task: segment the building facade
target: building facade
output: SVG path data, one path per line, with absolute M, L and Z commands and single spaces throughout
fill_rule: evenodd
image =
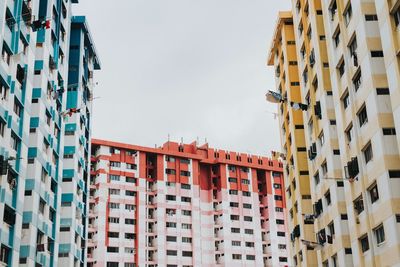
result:
M 288 58 L 289 46 L 283 34 L 277 35 L 270 51 L 269 64 L 279 68 L 283 63 L 294 67 L 299 75 L 297 87 L 291 86 L 287 69 L 277 79 L 278 93 L 285 94 L 282 87 L 302 94 L 299 102 L 308 108 L 302 110 L 306 157 L 292 162 L 289 153 L 285 164 L 300 170 L 304 164 L 308 165 L 309 176 L 301 181 L 310 187 L 313 210 L 311 214 L 303 210 L 296 216 L 313 225 L 313 229 L 300 228 L 300 236 L 294 239 L 290 247 L 291 257 L 295 264 L 302 266 L 396 266 L 400 261 L 400 232 L 399 185 L 400 167 L 398 127 L 400 122 L 398 115 L 399 97 L 398 76 L 398 26 L 400 22 L 400 1 L 381 1 L 319 0 L 315 1 L 293 0 L 292 11 L 285 13 L 290 22 L 287 26 L 293 33 L 294 38 L 290 43 L 296 51 L 296 59 L 291 64 Z M 285 109 L 297 110 L 297 106 L 290 103 L 299 101 L 288 95 L 279 105 Z M 303 254 L 310 251 L 316 262 L 308 263 Z M 281 124 L 295 119 L 280 113 Z M 289 226 L 297 225 L 288 212 Z M 287 141 L 286 135 L 281 131 L 283 146 Z M 287 194 L 294 188 L 287 184 Z M 292 147 L 300 146 L 296 138 Z M 277 31 L 282 33 L 282 26 L 277 25 Z
M 79 1 L 53 0 L 6 0 L 0 2 L 0 44 L 2 55 L 0 62 L 0 160 L 1 166 L 0 215 L 2 219 L 0 237 L 0 261 L 3 266 L 86 266 L 85 244 L 87 240 L 89 161 L 90 151 L 91 105 L 88 97 L 93 89 L 93 70 L 100 67 L 88 27 L 84 17 L 74 17 L 71 13 L 71 6 Z
M 287 227 L 284 216 L 286 202 L 283 189 L 282 164 L 278 161 L 263 157 L 225 151 L 209 148 L 207 144 L 198 147 L 196 143 L 188 144 L 169 142 L 158 148 L 151 148 L 93 139 L 92 144 L 92 162 L 90 184 L 89 215 L 88 266 L 126 267 L 141 266 L 287 266 Z

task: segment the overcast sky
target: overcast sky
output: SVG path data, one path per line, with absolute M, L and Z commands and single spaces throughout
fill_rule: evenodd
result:
M 290 10 L 290 0 L 103 0 L 81 0 L 74 8 L 74 14 L 87 16 L 103 69 L 95 74 L 95 79 L 98 83 L 95 89 L 95 97 L 101 98 L 94 100 L 93 137 L 147 146 L 160 145 L 166 141 L 169 133 L 171 140 L 189 143 L 199 138 L 200 143 L 204 143 L 205 137 L 212 147 L 256 154 L 270 155 L 269 151 L 280 148 L 278 129 L 278 122 L 270 112 L 276 112 L 276 106 L 266 102 L 264 96 L 267 90 L 275 87 L 273 69 L 266 66 L 267 55 L 279 10 Z

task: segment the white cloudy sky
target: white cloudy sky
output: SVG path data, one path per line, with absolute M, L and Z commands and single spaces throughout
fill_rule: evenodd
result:
M 270 150 L 279 148 L 278 123 L 269 112 L 276 111 L 276 106 L 266 102 L 264 95 L 267 90 L 274 87 L 274 79 L 273 70 L 265 64 L 278 12 L 290 8 L 290 0 L 84 0 L 74 6 L 74 15 L 87 15 L 92 33 L 102 64 L 102 70 L 94 75 L 98 83 L 94 95 L 101 98 L 95 100 L 93 137 L 149 146 L 160 145 L 166 141 L 169 133 L 171 140 L 191 142 L 198 138 L 202 144 L 206 138 L 211 146 L 236 151 L 268 155 Z

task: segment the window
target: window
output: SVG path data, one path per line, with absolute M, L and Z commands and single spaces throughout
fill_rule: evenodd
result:
M 247 179 L 243 179 L 241 180 L 242 184 L 249 185 L 250 183 L 251 182 Z
M 373 159 L 373 154 L 372 147 L 371 143 L 368 143 L 362 151 L 363 151 L 364 157 L 366 164 Z
M 237 178 L 235 178 L 230 177 L 229 176 L 228 181 L 232 183 L 237 183 Z
M 376 51 L 371 51 L 371 57 L 383 57 L 384 56 L 383 51 L 379 50 L 378 51 L 374 50 Z
M 176 173 L 177 172 L 173 169 L 167 169 L 165 170 L 166 174 L 168 174 L 175 175 Z
M 181 211 L 182 215 L 189 216 L 191 216 L 191 211 L 189 210 L 183 210 Z
M 332 221 L 328 226 L 329 232 L 331 236 L 334 236 L 335 234 L 334 222 Z
M 107 252 L 110 253 L 118 253 L 119 252 L 119 248 L 117 247 L 109 247 L 111 246 L 107 247 Z
M 318 185 L 320 181 L 320 179 L 319 172 L 316 172 L 315 176 L 314 174 L 314 179 L 315 185 Z
M 188 237 L 182 237 L 182 242 L 185 243 L 192 243 L 192 238 Z
M 322 131 L 319 136 L 318 138 L 321 146 L 321 148 L 324 144 L 325 138 L 324 140 L 324 135 L 323 131 Z
M 132 233 L 125 233 L 125 239 L 129 240 L 133 240 L 136 239 L 136 234 Z
M 189 197 L 181 197 L 181 202 L 185 202 L 190 203 L 191 202 L 191 198 Z
M 360 126 L 361 127 L 368 122 L 367 110 L 365 105 L 358 111 L 357 115 L 359 120 Z
M 45 202 L 43 199 L 40 199 L 39 206 L 39 212 L 42 214 L 44 214 L 45 210 L 46 203 Z
M 136 220 L 135 219 L 131 219 L 127 218 L 125 220 L 125 224 L 130 225 L 135 225 L 136 224 Z
M 254 219 L 250 216 L 244 216 L 244 221 L 252 222 L 253 220 Z
M 247 209 L 251 209 L 252 207 L 252 205 L 248 203 L 243 203 L 243 208 Z
M 345 254 L 352 254 L 352 249 L 350 248 L 345 248 Z
M 19 117 L 21 116 L 22 107 L 18 100 L 15 97 L 14 102 L 14 106 L 13 110 L 15 114 Z M 46 117 L 48 115 L 47 111 L 46 113 Z M 47 124 L 49 124 L 48 122 Z
M 182 224 L 182 229 L 192 229 L 192 225 L 191 224 L 183 223 Z
M 278 195 L 274 195 L 274 199 L 278 201 L 282 201 L 282 196 Z
M 180 173 L 181 176 L 190 176 L 190 172 L 189 171 L 185 171 L 181 170 Z
M 112 209 L 119 209 L 119 205 L 121 204 L 117 203 L 109 202 L 109 208 Z
M 240 217 L 239 215 L 230 215 L 230 219 L 233 220 L 237 220 L 238 221 Z
M 395 128 L 385 128 L 381 129 L 383 130 L 383 135 L 396 135 L 396 132 Z
M 400 178 L 400 170 L 389 170 L 388 173 L 390 178 Z
M 254 234 L 254 230 L 252 229 L 245 229 L 245 234 L 248 234 L 253 235 Z
M 345 72 L 345 64 L 343 59 L 338 67 L 338 71 L 341 78 Z
M 238 228 L 231 228 L 231 233 L 240 233 L 240 229 Z
M 111 238 L 119 238 L 119 233 L 117 232 L 108 232 L 108 237 Z
M 362 236 L 359 240 L 361 247 L 362 252 L 365 252 L 369 250 L 369 246 L 368 235 L 363 235 L 365 236 Z
M 279 262 L 287 262 L 287 257 L 279 257 Z
M 119 218 L 115 217 L 109 217 L 108 220 L 109 223 L 119 223 Z
M 0 121 L 0 136 L 4 137 L 5 130 L 6 126 L 6 124 L 1 118 Z
M 343 96 L 342 98 L 343 108 L 346 109 L 347 109 L 347 108 L 349 105 L 350 103 L 349 94 L 346 90 L 346 92 Z
M 239 207 L 239 203 L 235 202 L 230 202 L 230 207 Z
M 125 195 L 128 196 L 136 196 L 136 192 L 134 191 L 126 190 Z
M 242 256 L 241 254 L 232 254 L 232 259 L 235 260 L 241 260 Z
M 175 236 L 166 236 L 166 241 L 169 242 L 176 242 L 177 241 L 177 237 Z
M 346 138 L 348 143 L 350 143 L 351 142 L 353 137 L 352 130 L 353 127 L 352 124 L 350 124 L 345 131 Z
M 379 198 L 378 188 L 376 182 L 375 184 L 371 186 L 368 190 L 371 200 L 371 204 L 372 203 L 376 202 Z
M 246 255 L 246 260 L 250 260 L 254 261 L 255 259 L 255 255 Z
M 175 250 L 167 250 L 167 253 L 165 253 L 169 256 L 177 256 L 177 251 Z
M 331 203 L 331 198 L 330 191 L 328 190 L 325 195 L 325 197 L 327 205 L 330 205 Z
M 248 197 L 252 196 L 251 195 L 251 192 L 246 191 L 242 191 L 242 195 Z
M 364 209 L 363 200 L 362 196 L 359 196 L 358 198 L 354 200 L 353 205 L 354 203 L 354 208 L 357 212 L 359 215 Z
M 176 223 L 174 222 L 166 222 L 166 227 L 169 228 L 176 228 Z
M 110 175 L 109 177 L 111 181 L 120 181 L 120 176 L 118 175 Z
M 8 90 L 10 89 L 6 88 L 0 81 L 0 100 L 7 100 L 8 96 Z
M 187 190 L 191 189 L 191 185 L 189 184 L 181 184 L 181 189 L 187 189 Z
M 176 201 L 176 196 L 172 195 L 166 195 L 166 200 L 169 201 Z
M 284 220 L 282 219 L 276 219 L 276 224 L 281 225 L 285 224 L 284 223 Z
M 286 245 L 284 244 L 278 244 L 278 248 L 281 249 L 286 249 Z
M 283 212 L 283 208 L 279 207 L 275 207 L 275 211 L 278 212 Z
M 109 191 L 109 195 L 119 195 L 120 194 L 120 190 L 118 189 L 114 189 L 110 188 Z
M 111 167 L 119 167 L 122 165 L 120 164 L 122 163 L 118 162 L 111 161 L 110 164 Z
M 378 246 L 382 244 L 385 240 L 385 234 L 383 224 L 380 225 L 374 229 L 374 233 L 376 240 Z
M 129 183 L 136 183 L 136 178 L 130 177 L 126 177 L 126 182 Z
M 135 205 L 131 204 L 125 204 L 125 210 L 134 211 L 135 209 Z
M 365 20 L 368 21 L 378 21 L 378 18 L 376 14 L 366 14 L 365 16 Z
M 335 32 L 333 36 L 333 40 L 336 48 L 337 46 L 338 48 L 340 41 L 340 29 L 338 28 L 336 32 Z
M 241 246 L 241 241 L 232 241 L 232 246 Z
M 353 84 L 356 92 L 357 90 L 358 92 L 359 87 L 360 88 L 362 81 L 361 71 L 358 71 L 356 75 L 355 75 L 353 79 Z
M 171 162 L 175 162 L 175 158 L 171 156 L 166 155 L 168 156 L 166 156 L 166 161 Z
M 180 162 L 184 164 L 190 164 L 190 159 L 180 159 Z
M 137 169 L 137 165 L 136 164 L 132 164 L 126 163 L 126 167 L 127 169 L 136 170 Z
M 135 250 L 135 248 L 129 247 L 125 247 L 125 253 L 130 254 L 134 254 Z
M 182 251 L 182 256 L 185 257 L 192 257 L 192 251 Z
M 349 23 L 351 19 L 352 15 L 352 7 L 350 3 L 349 4 L 346 8 L 343 14 L 346 25 L 346 27 Z
M 337 5 L 336 0 L 333 0 L 329 7 L 330 16 L 332 21 L 333 21 L 335 16 L 337 12 Z
M 278 231 L 277 233 L 277 237 L 278 236 L 284 237 L 285 236 L 285 232 L 282 232 Z
M 238 195 L 238 190 L 234 190 L 230 189 L 229 192 L 230 195 Z

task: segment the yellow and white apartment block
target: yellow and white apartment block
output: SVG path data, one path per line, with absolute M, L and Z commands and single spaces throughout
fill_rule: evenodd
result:
M 400 136 L 396 133 L 400 132 L 400 1 L 390 0 L 292 0 L 292 10 L 280 13 L 268 59 L 268 65 L 274 66 L 276 71 L 276 91 L 284 97 L 278 108 L 283 153 L 285 158 L 285 176 L 288 224 L 291 236 L 290 255 L 293 266 L 400 266 L 400 159 L 399 154 Z M 307 110 L 299 110 L 293 102 L 308 105 Z

